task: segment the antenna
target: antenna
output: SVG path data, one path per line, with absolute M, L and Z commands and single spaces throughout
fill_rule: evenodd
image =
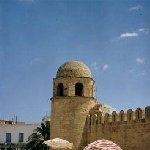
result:
M 17 114 L 15 120 L 16 118 L 16 125 L 17 123 Z

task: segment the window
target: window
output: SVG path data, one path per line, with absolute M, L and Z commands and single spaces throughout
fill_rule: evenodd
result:
M 19 142 L 23 142 L 24 138 L 24 133 L 19 133 Z
M 64 93 L 64 88 L 62 83 L 59 83 L 57 87 L 57 96 L 63 96 L 64 95 L 63 91 Z
M 6 143 L 10 143 L 11 141 L 11 133 L 6 133 Z
M 82 83 L 76 83 L 75 88 L 75 95 L 78 96 L 83 96 L 83 87 Z

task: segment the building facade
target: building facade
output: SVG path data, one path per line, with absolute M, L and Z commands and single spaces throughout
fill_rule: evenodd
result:
M 25 124 L 24 122 L 20 122 L 16 123 L 12 121 L 7 121 L 3 120 L 3 122 L 1 119 L 0 130 L 0 150 L 22 150 L 24 145 L 25 145 L 27 141 L 29 136 L 33 133 L 33 130 L 37 128 L 40 125 L 36 124 Z
M 110 111 L 107 112 L 105 106 L 105 111 L 102 104 L 98 103 L 95 97 L 95 82 L 92 77 L 91 73 L 88 67 L 84 63 L 77 61 L 71 61 L 63 64 L 58 70 L 56 76 L 53 81 L 53 96 L 51 99 L 51 138 L 61 138 L 70 142 L 74 144 L 74 150 L 82 150 L 88 144 L 96 140 L 103 139 L 111 140 L 116 143 L 124 150 L 150 150 L 150 106 L 143 109 L 138 108 L 136 111 L 129 109 L 126 113 L 123 110 L 118 113 L 114 110 L 110 115 Z

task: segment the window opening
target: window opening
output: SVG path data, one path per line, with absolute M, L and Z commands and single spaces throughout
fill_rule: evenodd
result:
M 82 83 L 76 83 L 75 88 L 75 95 L 78 96 L 83 96 L 83 87 Z
M 64 95 L 63 91 L 64 93 L 64 88 L 62 83 L 59 83 L 57 87 L 57 96 L 63 96 Z

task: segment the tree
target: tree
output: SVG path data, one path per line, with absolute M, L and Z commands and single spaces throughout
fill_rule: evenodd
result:
M 50 121 L 45 121 L 47 122 L 41 123 L 41 126 L 36 128 L 33 133 L 29 136 L 27 143 L 25 147 L 26 150 L 48 150 L 48 148 L 46 144 L 44 144 L 44 140 L 45 141 L 50 139 Z

